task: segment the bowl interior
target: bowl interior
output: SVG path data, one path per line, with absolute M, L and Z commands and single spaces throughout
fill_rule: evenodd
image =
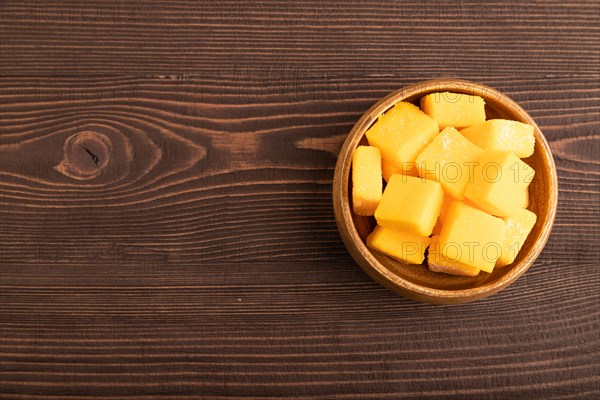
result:
M 352 210 L 351 196 L 342 196 L 342 201 L 346 201 L 353 229 L 362 243 L 358 243 L 358 248 L 351 252 L 364 269 L 374 278 L 392 289 L 401 289 L 400 293 L 410 296 L 415 290 L 417 299 L 436 302 L 445 302 L 443 298 L 458 299 L 463 295 L 466 301 L 492 294 L 509 284 L 524 272 L 539 254 L 547 239 L 554 217 L 556 205 L 556 172 L 549 148 L 538 127 L 528 114 L 507 97 L 496 91 L 482 85 L 458 83 L 453 86 L 446 84 L 441 91 L 439 85 L 432 82 L 416 89 L 397 92 L 396 98 L 393 94 L 377 104 L 385 104 L 384 108 L 374 106 L 359 122 L 353 131 L 354 136 L 351 147 L 341 149 L 350 153 L 359 145 L 368 145 L 364 132 L 376 121 L 378 116 L 399 101 L 411 102 L 417 106 L 420 98 L 428 93 L 447 91 L 478 95 L 484 97 L 486 104 L 486 114 L 488 119 L 497 118 L 509 119 L 532 124 L 535 128 L 536 141 L 534 155 L 523 160 L 537 172 L 529 188 L 530 201 L 528 209 L 534 212 L 538 218 L 534 227 L 514 263 L 502 268 L 497 268 L 490 274 L 481 272 L 477 277 L 467 277 L 455 276 L 429 271 L 425 263 L 421 265 L 405 264 L 366 247 L 366 238 L 376 225 L 375 218 L 356 215 Z M 349 178 L 350 169 L 348 165 L 344 170 L 347 194 L 352 193 L 352 184 Z

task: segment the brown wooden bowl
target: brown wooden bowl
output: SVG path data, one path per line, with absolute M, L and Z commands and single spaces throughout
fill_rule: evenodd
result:
M 352 256 L 368 275 L 389 289 L 413 300 L 441 304 L 457 304 L 473 301 L 493 294 L 508 286 L 518 278 L 530 267 L 541 252 L 549 237 L 556 214 L 558 193 L 556 167 L 548 144 L 536 123 L 520 106 L 507 96 L 485 85 L 453 79 L 440 79 L 422 82 L 397 90 L 379 101 L 364 114 L 354 126 L 344 143 L 337 160 L 333 184 L 333 201 L 336 220 L 342 239 Z M 429 93 L 447 91 L 481 96 L 485 100 L 487 118 L 502 118 L 524 122 L 535 126 L 535 153 L 524 161 L 535 169 L 536 173 L 530 187 L 530 204 L 528 208 L 538 216 L 537 221 L 513 264 L 500 268 L 495 268 L 492 274 L 482 272 L 476 277 L 454 276 L 430 271 L 425 264 L 413 265 L 403 263 L 368 248 L 365 243 L 366 238 L 375 226 L 375 218 L 358 216 L 353 211 L 350 199 L 351 187 L 350 171 L 353 150 L 359 145 L 368 145 L 365 133 L 381 114 L 400 101 L 407 101 L 419 105 L 419 99 Z

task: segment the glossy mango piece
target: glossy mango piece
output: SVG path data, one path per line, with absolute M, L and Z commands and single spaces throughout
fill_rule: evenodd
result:
M 461 133 L 470 141 L 485 150 L 495 150 L 511 152 L 515 153 L 518 157 L 523 158 L 531 156 L 534 151 L 535 140 L 534 133 L 534 126 L 513 120 L 493 119 L 461 130 Z
M 534 170 L 520 159 L 513 153 L 487 150 L 483 152 L 474 169 L 473 180 L 466 186 L 465 197 L 471 201 L 479 208 L 490 214 L 502 217 L 511 216 L 521 208 L 524 201 L 522 193 L 526 190 L 534 175 Z
M 419 235 L 426 236 L 431 234 L 439 214 L 443 199 L 443 190 L 438 182 L 421 178 L 395 174 L 391 177 L 385 189 L 378 207 L 375 212 L 375 218 L 378 224 L 384 227 L 404 231 L 412 232 Z
M 412 264 L 421 264 L 424 260 L 424 254 L 426 249 L 431 241 L 429 237 L 416 234 L 412 232 L 387 228 L 380 226 L 376 226 L 372 233 L 367 238 L 367 246 L 398 260 Z
M 407 175 L 412 176 L 418 176 L 418 171 L 415 163 L 406 163 L 402 166 L 397 166 L 383 159 L 382 160 L 382 173 L 383 177 L 386 182 L 390 179 L 392 175 L 397 174 Z
M 420 152 L 433 138 L 439 131 L 438 124 L 424 113 L 417 107 L 411 103 L 399 102 L 378 119 L 365 133 L 369 143 L 369 145 L 377 147 L 381 150 L 382 158 L 393 165 L 402 166 L 406 163 L 413 163 Z
M 474 167 L 483 151 L 464 137 L 455 129 L 451 127 L 447 127 L 438 135 L 431 142 L 419 155 L 415 161 L 421 177 L 431 178 L 441 183 L 444 192 L 459 200 L 464 199 L 464 192 L 468 183 L 472 177 Z
M 438 123 L 441 130 L 449 126 L 460 129 L 481 123 L 486 120 L 485 107 L 484 99 L 478 96 L 474 96 L 461 93 L 441 92 L 429 94 L 420 99 L 421 109 Z
M 353 208 L 356 214 L 364 216 L 369 216 L 373 215 L 381 199 L 383 190 L 382 185 L 381 155 L 379 148 L 368 146 L 359 146 L 353 151 L 352 168 L 352 192 Z
M 527 237 L 535 224 L 537 217 L 534 213 L 526 209 L 521 209 L 516 213 L 509 217 L 504 218 L 505 226 L 505 232 L 501 250 L 501 254 L 496 263 L 496 267 L 502 267 L 511 264 L 515 260 Z
M 462 264 L 454 260 L 449 259 L 444 256 L 440 250 L 441 248 L 439 241 L 439 236 L 432 236 L 430 245 L 428 249 L 427 261 L 428 267 L 431 271 L 444 273 L 453 275 L 468 276 L 475 276 L 479 274 L 480 270 L 479 268 L 468 265 Z
M 475 268 L 491 273 L 501 253 L 501 247 L 504 240 L 505 224 L 503 220 L 488 214 L 482 211 L 455 200 L 451 203 L 441 229 L 439 241 L 441 248 L 441 253 L 444 257 L 457 263 Z

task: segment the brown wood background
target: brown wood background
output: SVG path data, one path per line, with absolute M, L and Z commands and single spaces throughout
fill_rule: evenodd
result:
M 103 2 L 2 0 L 0 40 L 0 197 L 0 397 L 8 399 L 311 398 L 575 399 L 600 397 L 600 275 L 598 249 L 600 242 L 600 3 L 596 1 L 479 2 L 333 1 Z M 354 121 L 380 97 L 402 86 L 434 77 L 457 77 L 491 85 L 519 101 L 545 132 L 556 158 L 560 187 L 559 211 L 550 243 L 530 271 L 502 293 L 472 304 L 448 307 L 418 304 L 396 296 L 371 281 L 349 257 L 336 230 L 331 203 L 331 185 L 336 154 Z M 92 138 L 69 147 L 69 138 L 87 131 Z M 65 161 L 65 145 L 70 167 L 59 172 L 55 167 Z M 111 143 L 103 150 L 99 137 Z

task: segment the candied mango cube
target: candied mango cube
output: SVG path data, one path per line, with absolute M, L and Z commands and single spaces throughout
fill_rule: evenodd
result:
M 520 199 L 520 203 L 519 203 L 521 208 L 527 208 L 529 205 L 529 187 L 527 186 L 520 192 L 516 194 L 519 198 Z
M 445 193 L 440 211 L 439 218 L 440 222 L 444 222 L 446 216 L 451 203 L 455 200 L 450 196 L 446 194 Z
M 379 117 L 378 121 L 366 131 L 366 136 L 370 145 L 377 147 L 381 150 L 383 159 L 392 164 L 398 166 L 413 162 L 422 149 L 428 144 L 439 131 L 438 124 L 414 105 L 406 102 L 399 102 L 385 114 Z
M 395 174 L 390 179 L 384 191 L 380 202 L 375 212 L 375 218 L 378 224 L 387 228 L 408 231 L 424 236 L 430 236 L 439 214 L 443 199 L 443 191 L 439 183 L 431 180 L 403 175 Z
M 461 133 L 469 140 L 483 149 L 505 151 L 514 153 L 521 158 L 529 157 L 533 154 L 535 141 L 534 130 L 533 126 L 531 125 L 516 121 L 500 119 L 492 119 L 481 123 L 461 130 Z
M 483 152 L 474 168 L 472 181 L 467 186 L 464 196 L 480 208 L 490 214 L 502 217 L 514 215 L 522 206 L 523 198 L 519 194 L 527 188 L 534 175 L 534 170 L 520 159 L 513 153 L 488 150 Z
M 399 174 L 413 176 L 418 176 L 418 171 L 415 163 L 405 163 L 401 166 L 397 166 L 389 162 L 382 158 L 382 175 L 386 182 L 389 181 L 390 177 L 395 174 Z
M 505 224 L 503 220 L 467 205 L 459 201 L 453 201 L 449 208 L 442 227 L 439 240 L 442 255 L 446 258 L 455 262 L 491 273 L 501 253 L 501 246 L 504 240 Z
M 505 226 L 505 233 L 500 256 L 496 263 L 496 267 L 502 267 L 510 264 L 514 262 L 527 237 L 535 224 L 537 217 L 534 213 L 526 209 L 521 209 L 512 216 L 504 218 Z
M 369 216 L 373 215 L 377 207 L 382 196 L 383 187 L 382 182 L 381 155 L 379 148 L 368 146 L 359 146 L 353 151 L 352 168 L 352 190 L 353 208 L 356 214 L 365 216 Z
M 447 258 L 441 254 L 439 240 L 439 236 L 431 236 L 431 242 L 428 251 L 427 262 L 428 266 L 431 271 L 463 276 L 475 276 L 479 274 L 480 269 L 469 265 L 465 265 L 453 260 Z
M 470 180 L 471 175 L 474 166 L 482 152 L 482 150 L 468 140 L 452 127 L 447 127 L 438 135 L 433 140 L 419 155 L 416 160 L 416 164 L 419 170 L 419 176 L 428 178 L 431 176 L 435 181 L 440 182 L 444 191 L 453 197 L 460 200 L 464 199 L 464 192 L 466 187 Z
M 421 109 L 438 123 L 440 130 L 450 126 L 460 129 L 486 121 L 485 104 L 483 98 L 462 93 L 440 92 L 438 93 L 432 93 L 423 97 L 420 101 Z
M 367 246 L 398 260 L 413 264 L 421 264 L 424 260 L 424 253 L 430 242 L 430 237 L 419 235 L 412 232 L 387 228 L 378 225 L 367 238 Z
M 439 235 L 441 231 L 442 226 L 449 207 L 450 205 L 454 200 L 454 198 L 446 194 L 444 194 L 444 195 L 438 218 L 436 223 L 433 228 L 432 235 Z

